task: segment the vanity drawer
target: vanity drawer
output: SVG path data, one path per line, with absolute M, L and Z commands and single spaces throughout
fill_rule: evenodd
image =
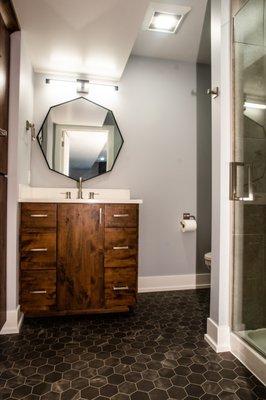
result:
M 137 281 L 137 272 L 135 268 L 126 267 L 128 268 L 105 268 L 105 306 L 108 308 L 119 306 L 130 306 L 134 305 L 136 301 Z
M 21 263 L 21 269 L 37 269 L 56 268 L 56 232 L 29 233 L 23 232 L 21 235 L 20 249 Z
M 21 212 L 21 228 L 24 229 L 48 228 L 56 228 L 57 222 L 57 204 L 37 203 L 22 203 Z
M 137 267 L 138 249 L 138 230 L 135 228 L 105 228 L 105 267 Z
M 50 270 L 42 270 L 38 271 L 21 271 L 21 286 L 20 290 L 21 302 L 22 311 L 48 311 L 54 309 L 56 305 L 56 271 Z
M 105 206 L 105 227 L 138 227 L 138 205 L 134 204 L 109 204 Z

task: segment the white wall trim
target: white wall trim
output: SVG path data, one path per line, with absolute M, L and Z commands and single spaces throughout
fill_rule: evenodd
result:
M 153 292 L 167 291 L 192 289 L 201 288 L 205 288 L 210 287 L 210 273 L 204 274 L 177 275 L 156 276 L 138 277 L 138 293 Z
M 266 359 L 262 357 L 259 353 L 254 350 L 243 340 L 235 334 L 236 333 L 231 332 L 230 337 L 231 351 L 235 357 L 239 359 L 243 365 L 244 364 L 265 386 L 266 384 Z
M 18 306 L 16 310 L 13 310 L 7 311 L 7 318 L 5 323 L 0 332 L 0 335 L 9 334 L 15 334 L 20 332 L 20 328 L 21 328 L 24 317 L 24 315 L 20 310 L 20 306 Z
M 217 353 L 230 351 L 230 327 L 228 326 L 218 326 L 211 318 L 207 318 L 207 332 L 204 336 L 204 337 L 207 342 Z

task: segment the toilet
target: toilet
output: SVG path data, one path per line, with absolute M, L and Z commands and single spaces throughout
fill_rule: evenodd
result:
M 205 264 L 210 271 L 211 268 L 211 252 L 207 253 L 204 255 L 204 257 Z

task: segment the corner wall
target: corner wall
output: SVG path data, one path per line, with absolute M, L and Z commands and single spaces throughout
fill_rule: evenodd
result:
M 197 223 L 198 227 L 197 232 L 197 274 L 209 272 L 205 264 L 204 255 L 211 251 L 211 213 L 212 201 L 211 197 L 212 161 L 212 132 L 211 109 L 211 97 L 207 95 L 207 91 L 211 86 L 211 8 L 211 0 L 208 0 L 207 3 L 197 60 Z
M 212 88 L 219 86 L 219 96 L 212 100 L 212 256 L 211 279 L 210 314 L 207 323 L 207 333 L 204 337 L 217 352 L 228 351 L 230 347 L 230 292 L 231 278 L 230 274 L 231 252 L 231 208 L 229 198 L 229 164 L 231 160 L 231 134 L 232 130 L 231 77 L 231 0 L 212 0 L 211 4 L 212 62 Z
M 19 279 L 18 275 L 19 267 L 18 259 L 19 233 L 19 218 L 18 195 L 19 184 L 28 184 L 29 180 L 30 162 L 30 154 L 31 140 L 25 128 L 26 120 L 32 121 L 33 115 L 33 73 L 32 68 L 25 45 L 23 32 L 16 32 L 11 35 L 10 83 L 9 104 L 9 131 L 8 154 L 8 195 L 7 218 L 7 320 L 0 333 L 17 333 L 21 322 L 19 307 L 19 287 L 18 283 Z

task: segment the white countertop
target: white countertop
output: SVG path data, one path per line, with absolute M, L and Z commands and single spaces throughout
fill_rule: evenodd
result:
M 19 202 L 22 203 L 68 203 L 89 204 L 104 204 L 141 204 L 144 202 L 140 199 L 120 199 L 122 200 L 116 199 L 61 199 L 55 198 L 57 199 L 37 198 L 33 198 L 25 199 L 27 198 L 23 199 L 20 199 Z
M 20 185 L 19 196 L 19 202 L 22 203 L 28 202 L 29 203 L 67 203 L 90 204 L 98 204 L 96 203 L 105 204 L 142 204 L 142 200 L 138 199 L 132 199 L 130 193 L 130 189 L 100 189 L 84 188 L 82 189 L 83 195 L 83 199 L 77 199 L 78 191 L 76 188 L 47 188 L 35 187 Z M 91 192 L 95 195 L 94 199 L 89 199 Z M 66 198 L 67 193 L 71 193 L 71 198 L 69 199 Z

